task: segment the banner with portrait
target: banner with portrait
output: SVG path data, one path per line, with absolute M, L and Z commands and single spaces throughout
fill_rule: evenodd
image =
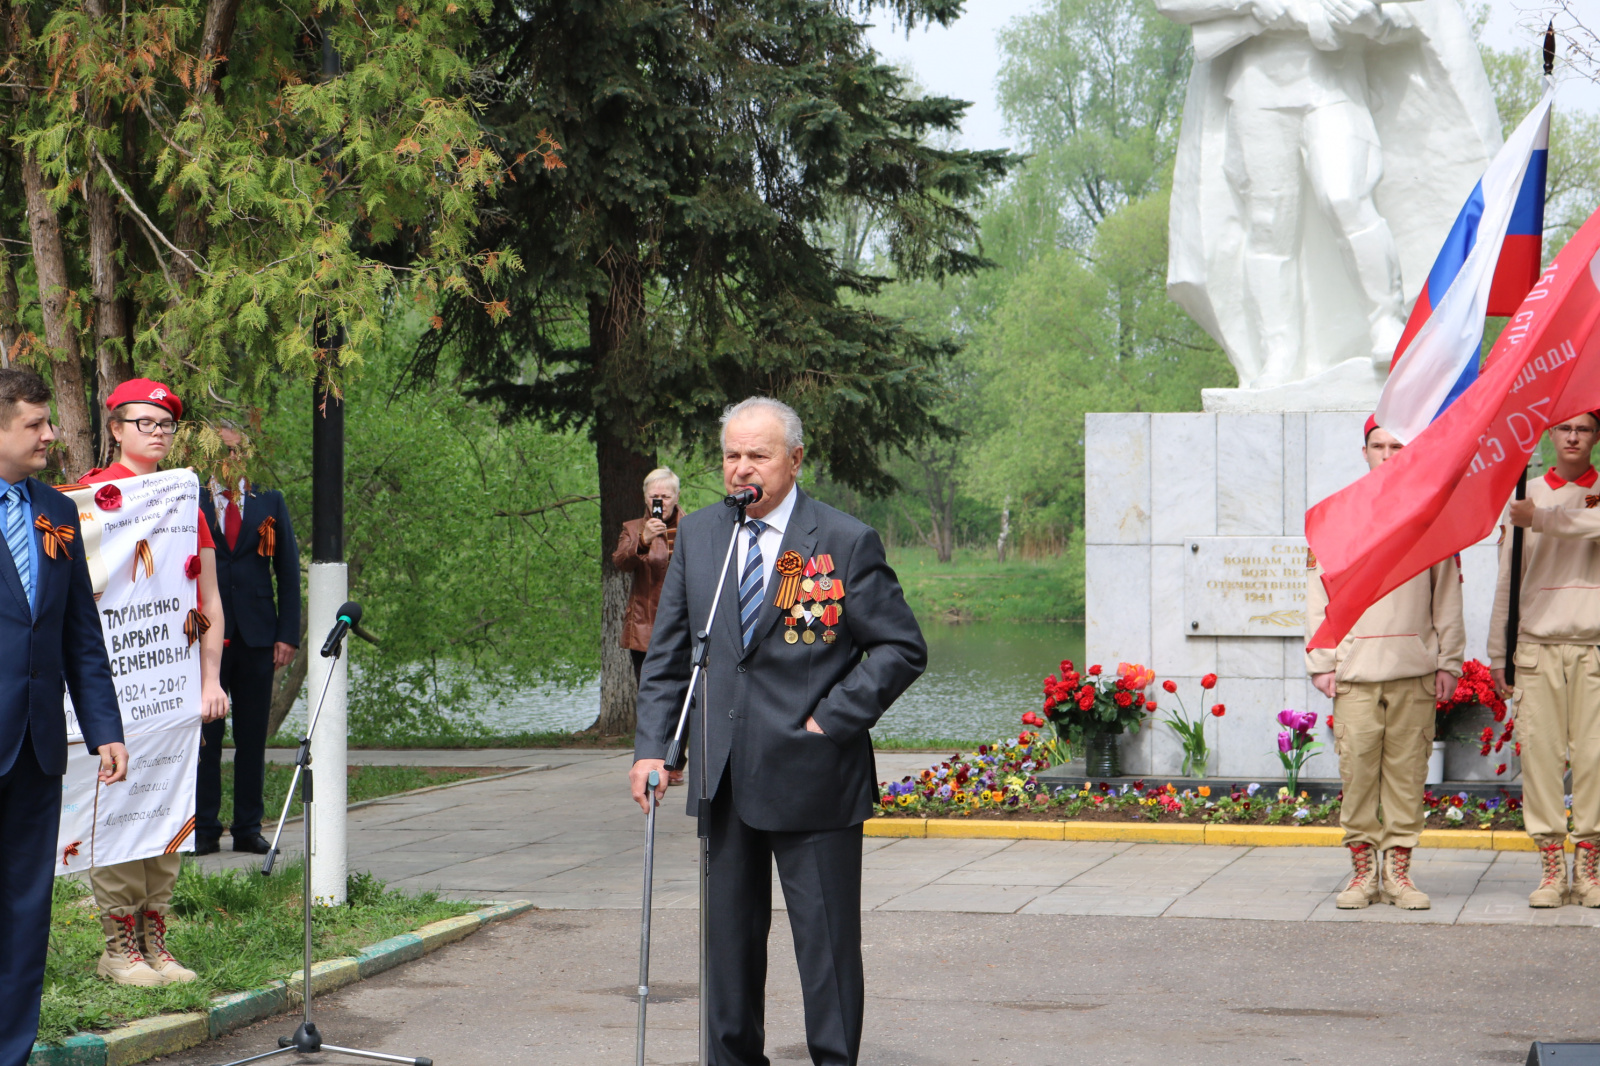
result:
M 63 788 L 57 869 L 58 875 L 192 848 L 197 766 L 200 743 L 200 652 L 198 627 L 189 612 L 197 605 L 199 482 L 192 470 L 178 469 L 67 490 L 79 513 L 79 545 L 86 552 L 131 764 L 126 780 L 108 787 L 98 784 L 99 756 L 89 754 L 68 697 L 69 760 Z

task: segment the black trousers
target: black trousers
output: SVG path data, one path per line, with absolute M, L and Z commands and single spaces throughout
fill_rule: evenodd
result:
M 273 647 L 252 648 L 235 639 L 224 648 L 219 682 L 232 699 L 232 720 L 235 754 L 233 818 L 231 832 L 236 839 L 260 833 L 263 814 L 264 755 L 272 692 Z M 222 745 L 225 732 L 225 719 L 203 724 L 196 799 L 196 838 L 219 839 L 223 828 L 220 822 Z
M 816 1066 L 854 1066 L 858 1057 L 863 1023 L 864 995 L 860 913 L 862 826 L 811 832 L 777 832 L 752 829 L 738 817 L 727 776 L 711 805 L 709 824 L 708 913 L 711 917 L 708 989 L 711 1066 L 766 1066 L 764 1012 L 768 939 L 771 922 L 771 869 L 775 858 L 788 912 L 802 986 L 808 1049 Z
M 0 920 L 0 942 L 7 946 L 0 953 L 0 1066 L 26 1066 L 37 1032 L 49 934 L 62 777 L 43 773 L 34 752 L 30 733 L 26 732 L 11 769 L 0 777 Z

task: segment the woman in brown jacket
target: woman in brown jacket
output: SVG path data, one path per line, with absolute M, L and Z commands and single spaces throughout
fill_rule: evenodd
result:
M 679 517 L 678 507 L 679 479 L 668 467 L 652 470 L 645 478 L 643 487 L 648 516 L 625 522 L 613 555 L 613 563 L 619 570 L 633 574 L 631 591 L 620 638 L 620 645 L 629 650 L 637 683 L 650 641 L 663 581 L 671 559 Z M 669 772 L 669 784 L 681 784 L 682 771 Z

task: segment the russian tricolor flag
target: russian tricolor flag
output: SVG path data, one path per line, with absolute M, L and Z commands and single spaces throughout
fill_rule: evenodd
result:
M 1378 424 L 1408 444 L 1477 379 L 1485 316 L 1514 314 L 1540 274 L 1549 124 L 1553 93 L 1547 92 L 1502 147 L 1463 206 L 1434 263 L 1401 337 L 1376 413 Z

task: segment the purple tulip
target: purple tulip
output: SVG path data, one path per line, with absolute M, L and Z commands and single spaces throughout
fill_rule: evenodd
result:
M 1291 709 L 1284 709 L 1278 714 L 1277 719 L 1280 725 L 1291 729 L 1295 728 L 1295 724 L 1299 713 Z
M 1293 748 L 1293 737 L 1291 733 L 1287 732 L 1281 732 L 1278 736 L 1278 748 L 1281 754 L 1289 754 Z

